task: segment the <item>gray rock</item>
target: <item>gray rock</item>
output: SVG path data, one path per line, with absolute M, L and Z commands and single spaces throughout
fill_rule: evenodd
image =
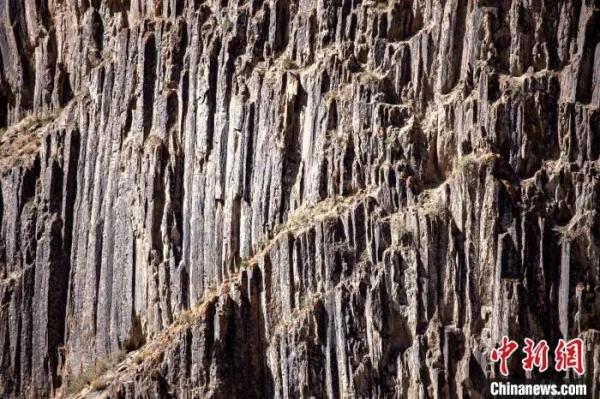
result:
M 482 397 L 499 372 L 489 355 L 501 337 L 547 339 L 552 348 L 560 337 L 581 337 L 585 343 L 585 377 L 595 398 L 600 397 L 600 160 L 600 9 L 595 1 L 570 2 L 415 0 L 394 2 L 304 1 L 71 1 L 0 0 L 0 129 L 0 199 L 0 391 L 3 397 L 295 397 Z M 528 379 L 515 356 L 510 373 Z M 559 380 L 565 376 L 548 370 L 543 376 Z

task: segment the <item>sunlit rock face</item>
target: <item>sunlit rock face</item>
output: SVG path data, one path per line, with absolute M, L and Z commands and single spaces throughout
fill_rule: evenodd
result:
M 153 0 L 0 0 L 0 393 L 2 397 L 216 398 L 271 397 L 475 398 L 485 394 L 491 380 L 501 375 L 489 355 L 504 334 L 521 343 L 526 336 L 555 346 L 560 337 L 584 339 L 585 377 L 596 399 L 600 394 L 600 4 L 593 0 L 392 0 L 388 2 L 337 0 Z M 531 378 L 520 366 L 519 355 L 510 363 L 511 376 Z M 565 375 L 551 370 L 542 375 L 560 382 Z

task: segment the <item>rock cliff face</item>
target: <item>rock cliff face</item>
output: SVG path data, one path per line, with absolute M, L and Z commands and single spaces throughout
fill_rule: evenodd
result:
M 499 374 L 489 355 L 501 337 L 547 339 L 552 348 L 560 337 L 581 337 L 585 343 L 585 377 L 597 398 L 600 394 L 600 7 L 598 0 L 217 0 L 0 0 L 0 391 L 3 397 L 100 396 L 128 398 L 169 397 L 383 397 L 416 398 L 479 397 Z M 526 377 L 515 355 L 510 369 L 513 376 Z M 543 375 L 559 381 L 564 375 L 549 371 Z

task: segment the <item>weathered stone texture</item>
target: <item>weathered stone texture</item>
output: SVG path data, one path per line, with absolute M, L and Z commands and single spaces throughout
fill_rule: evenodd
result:
M 397 0 L 393 1 L 265 0 L 126 0 L 0 0 L 0 128 L 8 128 L 0 137 L 0 391 L 4 397 L 43 397 L 64 395 L 66 382 L 118 352 L 131 352 L 124 362 L 104 376 L 108 385 L 103 392 L 81 391 L 80 396 L 139 397 L 479 397 L 499 373 L 488 354 L 501 337 L 547 339 L 552 348 L 560 337 L 582 337 L 586 343 L 586 376 L 596 398 L 600 395 L 600 4 L 594 0 Z M 516 363 L 512 374 L 526 377 Z M 564 375 L 545 373 L 558 381 Z

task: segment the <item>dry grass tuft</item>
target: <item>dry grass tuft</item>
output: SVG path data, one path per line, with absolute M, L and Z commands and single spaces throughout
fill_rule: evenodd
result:
M 499 157 L 497 154 L 489 152 L 480 152 L 476 153 L 472 153 L 458 158 L 454 160 L 454 164 L 451 176 L 456 176 L 461 173 L 471 170 L 475 167 L 482 166 L 486 167 L 491 165 L 499 159 Z
M 90 384 L 91 389 L 94 391 L 101 391 L 105 390 L 108 386 L 108 381 L 101 377 L 100 378 L 94 379 Z
M 325 219 L 338 216 L 369 195 L 370 194 L 364 191 L 359 191 L 352 195 L 341 197 L 330 197 L 311 206 L 301 206 L 289 215 L 287 221 L 278 227 L 276 231 L 279 234 L 289 232 L 295 235 L 316 223 Z
M 421 212 L 421 214 L 430 216 L 441 215 L 446 209 L 442 200 L 441 195 L 441 191 L 445 185 L 440 185 L 442 186 L 430 190 L 424 191 L 421 195 L 419 208 Z
M 283 70 L 285 71 L 293 69 L 297 69 L 298 67 L 296 64 L 289 56 L 286 55 L 281 57 L 281 64 L 280 64 Z
M 559 236 L 559 242 L 562 243 L 572 241 L 585 234 L 589 231 L 589 226 L 594 223 L 589 218 L 594 219 L 595 211 L 580 211 L 576 212 L 567 225 L 558 225 L 553 227 L 553 229 Z
M 93 366 L 89 367 L 79 374 L 74 376 L 67 377 L 65 384 L 65 395 L 69 396 L 81 391 L 89 385 L 92 390 L 98 391 L 106 389 L 108 382 L 106 378 L 103 378 L 103 374 L 112 369 L 122 361 L 124 360 L 126 354 L 122 351 L 118 351 L 105 358 L 97 360 Z
M 360 82 L 363 84 L 373 84 L 378 82 L 382 79 L 378 74 L 373 71 L 369 70 L 364 70 L 360 75 Z
M 19 122 L 0 133 L 0 171 L 7 169 L 32 160 L 35 156 L 39 149 L 44 128 L 56 119 L 62 112 L 62 108 L 40 114 L 31 115 L 26 117 Z

